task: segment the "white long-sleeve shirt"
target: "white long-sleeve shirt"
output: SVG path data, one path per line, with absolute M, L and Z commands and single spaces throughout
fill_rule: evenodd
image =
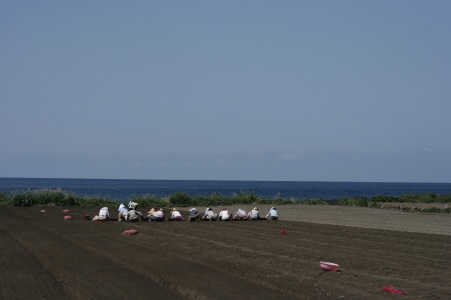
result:
M 228 210 L 224 210 L 220 212 L 218 216 L 219 217 L 223 220 L 225 220 L 229 219 L 230 215 L 229 211 Z
M 252 210 L 251 213 L 251 218 L 254 219 L 259 219 L 259 211 L 257 210 Z
M 123 204 L 122 203 L 119 207 L 118 212 L 119 212 L 124 215 L 127 215 L 129 211 L 125 205 Z
M 278 217 L 278 213 L 276 209 L 270 209 L 270 210 L 266 216 L 267 217 Z
M 108 208 L 104 207 L 99 211 L 99 216 L 102 217 L 109 218 L 109 213 Z
M 182 217 L 182 216 L 179 211 L 173 211 L 171 215 L 171 219 L 172 218 Z
M 243 210 L 242 209 L 238 209 L 237 213 L 236 211 L 237 216 L 242 218 L 246 217 L 246 212 Z
M 215 217 L 215 214 L 212 210 L 208 210 L 204 215 L 204 217 L 208 216 L 209 217 Z

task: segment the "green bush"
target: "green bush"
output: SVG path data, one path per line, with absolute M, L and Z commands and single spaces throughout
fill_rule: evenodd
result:
M 412 194 L 408 194 L 398 197 L 397 201 L 402 202 L 423 203 L 444 203 L 451 202 L 451 195 L 447 194 L 442 195 L 438 195 L 434 193 L 422 194 L 414 193 L 410 193 Z
M 376 205 L 376 200 L 375 202 L 374 198 L 361 197 L 357 198 L 350 198 L 345 197 L 338 199 L 338 205 L 349 206 L 367 207 L 371 207 L 375 205 Z
M 380 203 L 393 202 L 398 202 L 405 203 L 403 202 L 416 203 L 446 203 L 451 202 L 451 195 L 437 195 L 433 193 L 425 194 L 421 194 L 413 193 L 400 196 L 383 195 L 379 195 L 369 198 L 365 197 L 355 198 L 350 198 L 344 197 L 337 200 L 337 205 L 350 206 L 355 206 L 377 208 L 381 207 Z M 421 210 L 423 211 L 436 212 L 436 209 L 430 208 L 432 209 Z
M 226 205 L 230 205 L 229 198 L 228 198 L 217 192 L 216 192 L 210 196 L 206 197 L 207 202 L 205 206 L 213 206 Z
M 404 202 L 402 201 L 401 201 L 400 197 L 388 195 L 376 195 L 378 196 L 370 197 L 371 201 L 376 202 Z
M 346 206 L 348 206 L 352 205 L 351 202 L 352 198 L 342 197 L 337 200 L 337 205 Z
M 165 207 L 169 205 L 168 201 L 164 199 L 159 198 L 153 195 L 144 195 L 142 196 L 135 196 L 135 197 L 131 199 L 131 201 L 136 202 L 141 207 Z
M 32 195 L 28 194 L 19 194 L 14 196 L 13 196 L 11 200 L 10 201 L 10 205 L 15 206 L 22 206 L 27 207 L 32 206 L 38 204 L 36 197 Z
M 98 197 L 80 197 L 72 193 L 58 189 L 49 189 L 29 190 L 30 189 L 22 191 L 16 191 L 11 194 L 6 201 L 6 205 L 17 206 L 39 206 L 52 205 L 68 207 L 77 207 L 75 206 L 86 207 L 111 206 L 117 205 L 117 201 L 110 200 Z
M 21 206 L 46 205 L 51 203 L 60 206 L 68 206 L 66 198 L 69 196 L 75 196 L 59 189 L 44 189 L 32 190 L 28 189 L 23 191 L 17 191 L 13 192 L 10 201 L 11 205 L 17 206 Z M 74 202 L 71 206 L 75 205 Z
M 451 208 L 444 208 L 444 209 L 433 207 L 429 207 L 431 208 L 425 208 L 421 210 L 422 212 L 439 213 L 449 213 L 451 212 Z
M 312 199 L 307 199 L 300 201 L 299 200 L 299 204 L 304 205 L 329 205 L 329 202 L 320 199 L 314 198 Z
M 2 193 L 0 193 L 0 205 L 9 205 L 9 200 L 10 200 L 6 194 Z
M 196 196 L 192 199 L 194 207 L 195 206 L 212 206 L 229 205 L 230 203 L 229 199 L 217 192 L 209 196 Z
M 118 201 L 113 200 L 109 200 L 104 198 L 98 197 L 77 197 L 72 201 L 76 201 L 76 205 L 72 205 L 74 206 L 87 207 L 118 207 L 119 205 Z M 68 202 L 71 203 L 73 202 Z
M 192 200 L 191 196 L 185 193 L 179 192 L 177 192 L 169 197 L 169 201 L 171 205 L 171 206 L 175 206 L 186 207 L 192 205 Z
M 237 204 L 250 204 L 259 203 L 259 200 L 262 200 L 253 192 L 241 192 L 237 194 L 233 194 L 233 197 L 231 197 L 230 201 L 232 205 Z
M 219 193 L 215 193 L 208 196 L 191 196 L 185 193 L 179 192 L 164 198 L 160 198 L 153 195 L 134 196 L 131 201 L 138 203 L 140 207 L 165 207 L 176 206 L 183 207 L 239 205 L 270 204 L 276 205 L 289 204 L 312 205 L 328 205 L 330 201 L 325 201 L 317 198 L 301 200 L 285 199 L 278 194 L 272 199 L 260 197 L 253 192 L 242 192 L 235 194 L 231 197 L 226 197 Z M 52 205 L 68 207 L 118 207 L 120 203 L 118 201 L 100 197 L 80 197 L 73 193 L 59 189 L 45 189 L 16 191 L 8 195 L 0 192 L 0 205 L 17 206 L 39 206 Z M 433 193 L 425 194 L 412 193 L 401 196 L 379 195 L 372 197 L 361 197 L 355 198 L 345 197 L 332 201 L 338 205 L 368 207 L 377 208 L 381 207 L 380 203 L 389 202 L 409 202 L 416 203 L 420 202 L 429 203 L 447 203 L 451 202 L 451 195 L 437 195 Z M 451 209 L 428 208 L 421 210 L 425 212 L 439 212 L 450 213 Z

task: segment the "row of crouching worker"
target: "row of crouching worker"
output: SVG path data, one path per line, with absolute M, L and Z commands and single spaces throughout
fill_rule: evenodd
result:
M 219 213 L 215 213 L 212 208 L 206 208 L 206 212 L 201 215 L 196 208 L 189 209 L 188 222 L 196 220 L 209 221 L 214 221 L 218 220 L 221 221 L 244 220 L 278 220 L 278 212 L 275 207 L 271 207 L 265 217 L 261 217 L 258 207 L 254 207 L 249 213 L 240 208 L 234 213 L 228 211 L 227 208 L 223 208 Z M 121 203 L 118 209 L 118 219 L 110 217 L 108 206 L 100 209 L 99 214 L 94 217 L 92 221 L 124 221 L 128 222 L 147 221 L 154 221 L 156 222 L 165 220 L 166 216 L 162 208 L 156 210 L 153 208 L 149 211 L 147 217 L 137 210 L 138 208 L 138 203 L 129 201 L 128 207 Z M 173 208 L 170 217 L 166 220 L 170 221 L 185 221 L 185 219 L 177 208 Z

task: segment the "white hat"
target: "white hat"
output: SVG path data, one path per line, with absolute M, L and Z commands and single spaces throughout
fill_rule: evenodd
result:
M 191 208 L 190 211 L 197 210 L 195 208 Z
M 128 205 L 129 208 L 133 208 L 139 205 L 138 204 L 138 203 L 130 201 Z
M 103 207 L 102 210 L 108 210 L 108 207 Z

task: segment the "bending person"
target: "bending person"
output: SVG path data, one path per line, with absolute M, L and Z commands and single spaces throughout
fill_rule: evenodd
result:
M 184 221 L 184 219 L 181 214 L 178 210 L 177 208 L 173 208 L 170 219 L 180 220 Z
M 212 209 L 213 208 L 207 208 L 203 217 L 202 218 L 202 219 L 206 219 L 211 221 L 212 220 L 216 220 L 217 216 Z
M 225 208 L 224 207 L 220 213 L 219 213 L 218 217 L 220 221 L 230 221 L 232 218 L 232 213 L 231 213 Z
M 138 211 L 137 211 L 133 208 L 131 208 L 125 218 L 125 221 L 131 222 L 135 222 L 139 221 L 139 217 L 143 218 L 143 215 Z
M 128 212 L 129 214 L 129 211 L 125 205 L 123 204 L 122 204 L 119 206 L 118 213 L 119 211 L 118 216 L 118 221 L 122 221 L 126 219 Z
M 138 207 L 138 203 L 131 201 L 130 201 L 128 205 L 129 210 L 130 209 L 135 209 L 135 211 Z
M 260 218 L 259 211 L 257 207 L 254 207 L 252 211 L 248 213 L 248 218 L 251 220 L 259 220 Z
M 163 221 L 165 217 L 165 215 L 162 207 L 157 211 L 152 211 L 153 209 L 150 211 L 148 217 L 150 222 L 151 221 Z
M 94 217 L 93 220 L 94 221 L 100 220 L 101 221 L 108 221 L 110 218 L 109 214 L 108 207 L 104 207 L 100 209 L 99 214 Z
M 241 219 L 239 220 L 247 219 L 247 215 L 245 211 L 240 208 L 239 208 L 237 212 L 235 212 L 234 220 L 235 219 Z
M 275 207 L 271 207 L 271 208 L 267 215 L 266 214 L 266 219 L 269 220 L 277 220 L 278 218 L 278 213 Z
M 193 221 L 198 218 L 200 218 L 199 215 L 199 213 L 196 208 L 191 208 L 189 212 L 189 217 L 188 222 Z

